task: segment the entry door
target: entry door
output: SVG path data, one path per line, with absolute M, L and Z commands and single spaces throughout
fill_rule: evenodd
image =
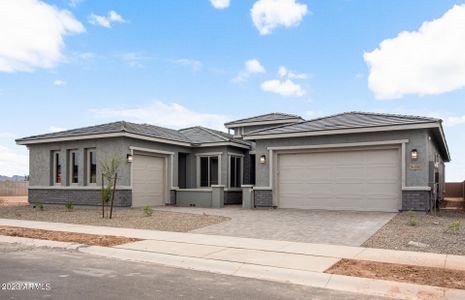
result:
M 133 183 L 132 181 L 133 189 L 133 207 L 138 207 L 162 205 L 164 204 L 165 182 L 164 158 L 160 157 L 140 155 L 134 155 L 132 168 L 133 174 Z

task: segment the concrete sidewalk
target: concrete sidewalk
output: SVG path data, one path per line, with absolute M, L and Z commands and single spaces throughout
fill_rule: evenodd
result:
M 150 251 L 168 254 L 201 257 L 205 255 L 219 259 L 228 259 L 239 256 L 249 259 L 253 256 L 264 261 L 271 260 L 272 255 L 276 255 L 275 261 L 282 261 L 284 257 L 294 260 L 320 258 L 322 266 L 314 267 L 320 270 L 342 258 L 363 260 L 430 267 L 435 267 L 460 270 L 465 270 L 465 256 L 403 251 L 345 246 L 305 243 L 257 239 L 201 234 L 172 232 L 84 225 L 7 219 L 0 219 L 0 226 L 13 226 L 60 231 L 95 234 L 122 236 L 149 240 L 118 246 L 123 249 L 143 251 Z M 304 265 L 299 268 L 309 268 Z
M 86 253 L 111 258 L 133 261 L 159 264 L 168 266 L 222 274 L 316 287 L 375 296 L 402 299 L 465 299 L 465 291 L 461 290 L 444 288 L 407 283 L 329 274 L 323 272 L 342 258 L 348 258 L 446 268 L 465 270 L 465 257 L 457 256 L 342 246 L 227 237 L 223 236 L 105 227 L 72 224 L 0 219 L 0 226 L 11 226 L 92 234 L 112 235 L 139 238 L 145 240 L 112 247 L 74 245 L 75 250 Z M 26 241 L 26 244 L 47 246 L 47 242 L 51 242 L 50 247 L 57 247 L 56 242 L 39 240 Z M 5 242 L 24 243 L 25 238 L 3 237 Z M 61 242 L 58 247 L 63 248 Z M 72 249 L 73 245 L 68 245 Z

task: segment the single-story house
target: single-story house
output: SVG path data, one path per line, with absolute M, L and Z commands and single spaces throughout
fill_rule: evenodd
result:
M 274 113 L 237 120 L 224 124 L 229 133 L 198 126 L 176 130 L 145 124 L 136 124 L 124 121 L 16 139 L 17 144 L 28 146 L 30 154 L 29 202 L 61 204 L 71 200 L 74 204 L 100 205 L 101 176 L 99 162 L 115 157 L 120 159 L 115 205 L 137 207 L 163 205 L 218 207 L 229 204 L 241 204 L 244 198 L 254 207 L 376 211 L 427 210 L 443 197 L 445 164 L 451 160 L 440 118 L 357 112 L 348 112 L 307 121 L 296 115 Z

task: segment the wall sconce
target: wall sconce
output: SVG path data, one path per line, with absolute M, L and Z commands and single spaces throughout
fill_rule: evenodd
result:
M 267 156 L 264 155 L 260 156 L 260 162 L 261 164 L 265 164 L 266 162 L 266 157 Z
M 133 161 L 133 155 L 129 154 L 127 154 L 127 161 L 128 163 L 132 163 Z
M 418 153 L 417 149 L 413 149 L 412 151 L 411 149 L 411 159 L 415 161 L 418 160 Z

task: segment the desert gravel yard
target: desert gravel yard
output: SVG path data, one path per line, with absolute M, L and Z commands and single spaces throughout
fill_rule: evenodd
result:
M 446 254 L 465 255 L 465 212 L 461 211 L 440 211 L 436 217 L 429 214 L 404 212 L 399 214 L 379 230 L 361 246 L 365 247 L 392 249 L 399 250 L 428 252 Z
M 43 210 L 29 206 L 17 206 L 15 207 L 0 207 L 0 218 L 41 221 L 81 224 L 100 226 L 124 227 L 129 228 L 159 230 L 165 231 L 186 232 L 196 229 L 230 220 L 230 218 L 221 216 L 216 216 L 204 214 L 196 214 L 162 211 L 154 209 L 151 216 L 145 216 L 143 208 L 116 208 L 113 212 L 113 219 L 101 219 L 101 208 L 87 208 L 75 207 L 71 212 L 62 206 L 45 206 Z

